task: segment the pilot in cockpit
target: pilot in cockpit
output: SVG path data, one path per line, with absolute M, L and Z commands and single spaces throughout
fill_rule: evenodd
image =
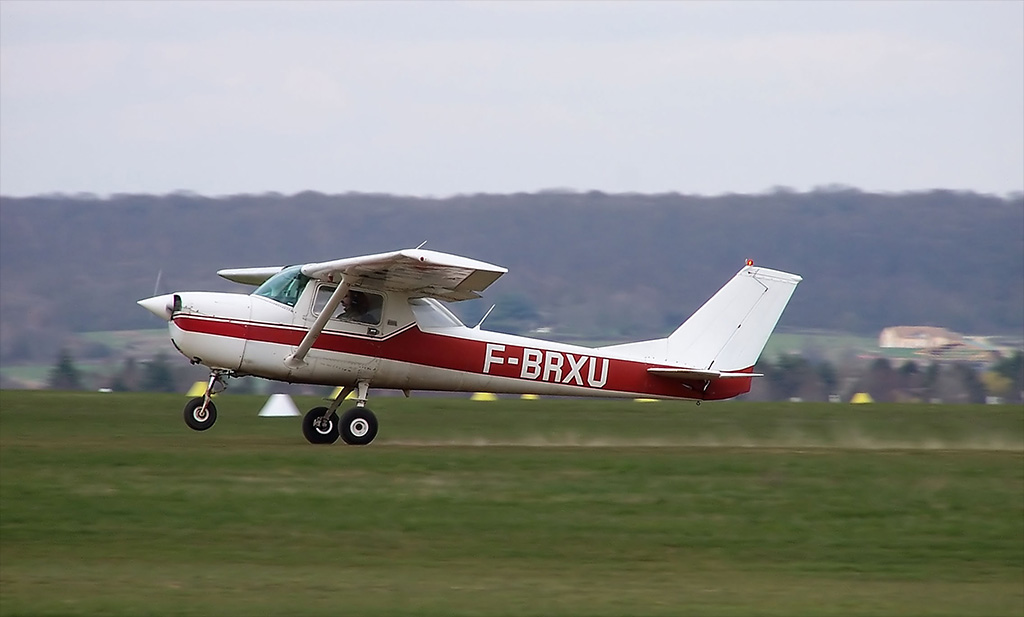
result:
M 360 291 L 350 290 L 342 297 L 341 304 L 341 309 L 337 317 L 362 323 L 373 324 L 379 323 L 380 319 L 380 306 L 372 306 L 380 303 L 372 303 L 368 295 Z

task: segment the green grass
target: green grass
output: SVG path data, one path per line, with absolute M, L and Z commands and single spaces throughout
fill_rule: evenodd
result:
M 0 615 L 1021 615 L 1024 611 L 1024 411 L 1020 407 L 691 404 L 561 400 L 477 402 L 432 398 L 374 398 L 382 432 L 371 447 L 310 446 L 301 437 L 298 418 L 257 418 L 264 397 L 218 396 L 220 420 L 210 432 L 192 433 L 180 419 L 184 398 L 172 395 L 84 394 L 0 391 Z M 303 410 L 320 402 L 312 398 L 297 400 Z

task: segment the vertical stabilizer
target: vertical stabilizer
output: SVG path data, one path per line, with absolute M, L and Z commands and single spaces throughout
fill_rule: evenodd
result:
M 667 356 L 673 362 L 699 370 L 738 371 L 749 368 L 755 364 L 801 278 L 796 275 L 760 267 L 747 266 L 739 272 L 706 303 L 667 338 Z

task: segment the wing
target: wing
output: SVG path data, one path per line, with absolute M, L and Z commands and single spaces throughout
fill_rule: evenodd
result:
M 284 267 L 279 266 L 277 267 L 263 267 L 247 268 L 225 269 L 220 270 L 216 273 L 222 277 L 235 282 L 252 285 L 260 285 L 268 279 L 282 270 Z
M 480 297 L 479 293 L 508 271 L 503 267 L 455 255 L 422 249 L 408 249 L 394 252 L 306 264 L 302 268 L 302 272 L 309 277 L 329 281 L 338 281 L 342 278 L 352 281 L 358 279 L 359 285 L 406 293 L 414 297 L 432 297 L 450 301 L 466 300 Z

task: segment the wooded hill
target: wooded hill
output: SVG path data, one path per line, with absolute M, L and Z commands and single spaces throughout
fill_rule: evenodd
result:
M 495 301 L 498 306 L 485 325 L 491 329 L 520 332 L 546 326 L 554 337 L 610 341 L 664 335 L 686 318 L 750 258 L 763 265 L 797 273 L 805 277 L 779 326 L 790 329 L 822 329 L 872 335 L 890 325 L 939 325 L 970 334 L 1024 335 L 1024 198 L 945 191 L 878 195 L 838 186 L 803 194 L 784 190 L 754 195 L 693 196 L 561 192 L 421 198 L 373 194 L 326 195 L 317 193 L 245 195 L 211 198 L 189 194 L 153 195 L 0 197 L 0 361 L 51 360 L 68 332 L 162 327 L 134 301 L 152 295 L 159 275 L 159 291 L 245 289 L 215 276 L 216 269 L 317 261 L 409 247 L 428 241 L 427 248 L 460 254 L 509 267 L 510 272 L 489 289 L 485 299 L 454 306 L 467 320 L 476 320 Z

